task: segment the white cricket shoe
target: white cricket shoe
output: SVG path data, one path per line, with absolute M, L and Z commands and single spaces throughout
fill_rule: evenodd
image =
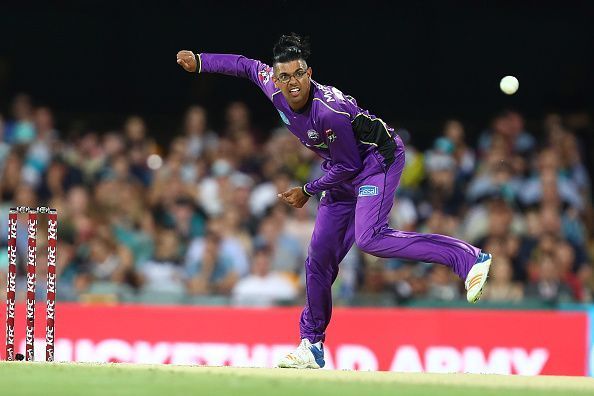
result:
M 480 298 L 487 280 L 490 267 L 492 260 L 492 255 L 490 254 L 481 252 L 478 257 L 476 262 L 469 272 L 465 281 L 465 285 L 467 292 L 467 300 L 471 303 L 476 303 Z
M 278 368 L 317 369 L 321 368 L 325 366 L 323 347 L 319 348 L 314 345 L 312 345 L 308 339 L 302 339 L 300 344 L 295 351 L 290 353 L 280 360 L 278 364 Z

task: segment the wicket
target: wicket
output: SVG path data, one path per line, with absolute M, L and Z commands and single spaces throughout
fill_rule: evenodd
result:
M 46 361 L 50 362 L 54 360 L 55 310 L 56 282 L 57 229 L 57 210 L 45 207 L 32 208 L 20 206 L 10 209 L 8 223 L 8 260 L 7 291 L 6 347 L 6 360 L 15 361 L 15 348 L 14 344 L 16 284 L 17 256 L 17 228 L 18 214 L 28 213 L 27 236 L 28 240 L 27 263 L 26 318 L 26 347 L 25 356 L 27 361 L 34 361 L 35 307 L 37 243 L 36 238 L 39 213 L 48 214 L 48 235 L 46 321 Z

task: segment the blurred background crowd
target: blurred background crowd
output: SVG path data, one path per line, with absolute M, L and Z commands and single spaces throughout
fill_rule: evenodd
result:
M 248 305 L 303 304 L 303 264 L 316 216 L 317 198 L 298 211 L 278 201 L 277 193 L 320 176 L 320 159 L 304 147 L 280 124 L 274 131 L 262 131 L 253 124 L 247 104 L 238 101 L 227 105 L 224 127 L 212 131 L 205 108 L 192 105 L 172 131 L 166 148 L 151 137 L 151 127 L 139 116 L 129 116 L 117 131 L 59 131 L 51 108 L 36 105 L 28 95 L 15 95 L 10 111 L 0 115 L 0 219 L 5 226 L 10 206 L 52 206 L 59 211 L 58 298 L 64 300 Z M 548 114 L 529 131 L 521 113 L 507 110 L 484 122 L 484 130 L 466 131 L 462 122 L 449 119 L 426 150 L 418 149 L 415 131 L 394 124 L 407 146 L 405 168 L 390 219 L 393 228 L 449 235 L 464 239 L 495 255 L 495 262 L 483 300 L 498 303 L 524 303 L 531 301 L 546 304 L 593 301 L 592 256 L 594 248 L 590 177 L 583 161 L 586 150 L 575 130 L 593 127 L 588 117 L 569 119 L 557 114 Z M 452 303 L 464 300 L 463 283 L 446 267 L 432 263 L 379 259 L 362 253 L 354 246 L 343 262 L 333 291 L 337 305 L 390 305 Z M 27 244 L 26 216 L 21 215 L 18 234 L 19 268 L 18 287 L 20 299 L 24 298 L 24 261 Z M 46 227 L 42 220 L 38 230 L 38 276 L 42 278 L 46 270 Z M 5 286 L 7 265 L 6 226 L 0 228 L 0 285 Z M 39 295 L 44 297 L 44 282 L 38 282 Z

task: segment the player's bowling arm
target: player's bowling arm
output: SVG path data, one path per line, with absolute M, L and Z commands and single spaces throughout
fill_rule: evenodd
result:
M 237 77 L 246 78 L 256 84 L 270 99 L 272 94 L 276 90 L 272 81 L 272 68 L 258 60 L 250 59 L 242 55 L 202 53 L 198 53 L 194 55 L 196 60 L 196 67 L 195 71 L 199 73 L 215 73 L 228 75 Z
M 308 183 L 304 187 L 304 191 L 309 195 L 317 194 L 351 178 L 361 170 L 362 163 L 349 117 L 345 115 L 332 113 L 322 122 L 324 137 L 330 153 L 332 166 L 329 171 L 323 176 L 318 179 Z

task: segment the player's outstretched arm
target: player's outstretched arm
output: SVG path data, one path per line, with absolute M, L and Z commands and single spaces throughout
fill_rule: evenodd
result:
M 254 83 L 271 99 L 276 89 L 272 80 L 272 68 L 265 64 L 257 60 L 250 59 L 242 55 L 226 54 L 200 53 L 193 53 L 192 51 L 182 50 L 177 53 L 177 63 L 188 72 L 207 73 L 216 73 L 249 79 Z
M 197 62 L 196 57 L 192 51 L 182 50 L 177 53 L 177 63 L 184 68 L 187 72 L 195 72 L 197 68 Z

